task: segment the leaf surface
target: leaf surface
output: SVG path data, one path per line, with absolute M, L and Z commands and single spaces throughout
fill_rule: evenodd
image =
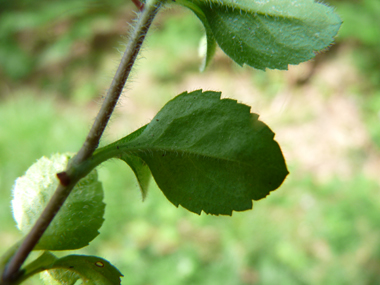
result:
M 99 234 L 98 229 L 102 226 L 105 204 L 102 202 L 103 198 L 103 189 L 101 184 L 98 180 L 97 170 L 93 170 L 75 186 L 65 203 L 49 226 L 44 234 L 35 248 L 37 250 L 60 250 L 77 249 L 85 246 Z M 49 158 L 43 157 L 34 164 L 26 171 L 25 175 L 16 180 L 13 190 L 13 196 L 12 205 L 14 217 L 21 232 L 27 234 L 46 206 L 52 196 L 58 185 L 57 173 L 64 170 L 70 157 L 68 154 L 57 154 Z
M 200 42 L 199 53 L 199 54 L 202 59 L 202 63 L 200 67 L 200 71 L 203 72 L 211 62 L 215 54 L 217 45 L 215 38 L 213 36 L 211 31 L 206 31 L 206 34 L 204 38 L 202 37 Z
M 95 285 L 116 285 L 120 284 L 120 278 L 122 275 L 117 268 L 116 268 L 106 260 L 96 256 L 76 255 L 70 255 L 60 258 L 58 258 L 50 252 L 45 251 L 41 256 L 23 268 L 23 274 L 22 281 L 39 272 L 41 278 L 45 284 L 54 285 L 74 285 L 81 278 L 84 284 Z
M 80 279 L 80 275 L 78 275 L 75 271 L 64 269 L 49 269 L 51 270 L 46 270 L 40 273 L 40 277 L 45 284 L 48 285 L 74 285 Z
M 54 283 L 68 285 L 74 284 L 79 278 L 82 279 L 84 284 L 93 285 L 120 285 L 120 278 L 122 275 L 119 270 L 106 260 L 96 256 L 74 255 L 70 255 L 56 260 L 50 267 L 51 269 L 44 273 L 45 277 L 42 278 L 50 284 Z
M 71 271 L 64 269 L 51 269 L 53 265 L 58 259 L 55 255 L 48 251 L 44 251 L 42 255 L 29 264 L 23 268 L 23 273 L 22 280 L 25 280 L 37 273 L 40 273 L 40 277 L 45 284 L 52 285 L 72 285 L 76 283 L 80 276 L 73 271 Z M 51 270 L 45 270 L 49 269 Z
M 145 200 L 147 194 L 150 181 L 151 177 L 151 173 L 146 163 L 138 156 L 132 154 L 118 151 L 120 143 L 125 144 L 133 140 L 139 136 L 145 129 L 147 125 L 145 125 L 122 139 L 116 142 L 99 149 L 93 154 L 96 155 L 99 153 L 109 153 L 104 150 L 110 150 L 111 152 L 116 150 L 116 157 L 124 161 L 130 166 L 134 173 L 137 179 L 142 196 L 143 200 Z
M 200 53 L 201 57 L 202 55 L 203 61 L 199 71 L 203 72 L 210 63 L 215 53 L 217 45 L 216 41 L 214 37 L 210 26 L 209 26 L 205 15 L 198 5 L 190 1 L 184 0 L 179 0 L 177 3 L 189 9 L 194 12 L 195 15 L 200 19 L 203 24 L 205 29 L 206 43 L 202 43 L 203 39 L 201 40 Z M 205 44 L 205 49 L 204 47 Z
M 190 93 L 183 93 L 167 103 L 137 138 L 127 142 L 121 140 L 115 143 L 119 151 L 140 157 L 149 167 L 159 187 L 170 201 L 176 206 L 181 205 L 189 210 L 199 214 L 203 211 L 206 213 L 231 215 L 232 211 L 242 211 L 252 208 L 252 201 L 261 199 L 280 186 L 288 173 L 279 145 L 273 140 L 274 134 L 264 123 L 258 120 L 258 115 L 250 113 L 250 107 L 238 103 L 234 100 L 228 99 L 221 100 L 219 92 L 197 90 Z
M 298 64 L 314 57 L 316 52 L 322 51 L 331 45 L 341 25 L 341 20 L 332 8 L 312 0 L 216 0 L 209 1 L 191 0 L 179 0 L 179 4 L 189 8 L 196 14 L 203 23 L 207 31 L 211 29 L 213 37 L 224 52 L 240 65 L 246 64 L 258 69 L 287 69 L 289 64 Z

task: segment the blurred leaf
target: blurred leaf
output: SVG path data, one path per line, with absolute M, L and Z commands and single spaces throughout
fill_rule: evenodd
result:
M 96 256 L 74 255 L 69 255 L 62 258 L 58 258 L 50 252 L 44 252 L 40 257 L 24 268 L 22 280 L 23 280 L 39 272 L 41 273 L 41 278 L 45 284 L 54 285 L 72 285 L 82 278 L 83 284 L 96 285 L 113 285 L 120 284 L 120 277 L 123 276 L 115 267 L 106 260 Z
M 123 276 L 113 265 L 106 260 L 99 257 L 94 256 L 76 255 L 70 255 L 59 259 L 53 263 L 52 268 L 59 268 L 60 270 L 55 272 L 51 277 L 61 284 L 74 284 L 75 277 L 68 272 L 74 273 L 74 276 L 80 277 L 83 281 L 84 284 L 93 285 L 115 285 L 120 284 L 120 277 Z
M 345 22 L 341 29 L 339 33 L 339 37 L 341 41 L 341 39 L 354 38 L 359 41 L 363 44 L 373 46 L 377 48 L 380 43 L 380 16 L 379 18 L 380 10 L 380 1 L 376 0 L 363 0 L 358 3 L 345 1 L 340 3 L 340 2 L 335 3 L 336 6 L 340 15 Z
M 60 269 L 52 269 L 47 271 L 46 269 L 51 268 L 58 258 L 49 251 L 45 251 L 43 254 L 31 263 L 26 266 L 23 270 L 23 275 L 22 279 L 24 280 L 28 278 L 37 273 L 40 273 L 41 278 L 45 284 L 56 285 L 64 284 L 67 285 L 73 285 L 81 277 L 73 271 L 64 270 Z
M 71 271 L 64 269 L 49 269 L 51 270 L 46 270 L 40 273 L 40 277 L 45 284 L 50 285 L 73 285 L 80 279 L 80 275 L 73 271 Z
M 18 79 L 23 78 L 29 74 L 33 69 L 34 63 L 34 59 L 31 57 L 24 51 L 14 42 L 10 40 L 10 41 L 0 45 L 0 72 L 4 73 L 13 79 Z
M 98 181 L 96 169 L 77 183 L 68 198 L 44 234 L 35 248 L 37 250 L 58 250 L 77 249 L 85 246 L 99 234 L 98 231 L 102 224 L 105 205 L 102 201 L 103 199 L 103 191 L 101 183 Z M 50 159 L 43 157 L 30 167 L 24 176 L 18 178 L 14 184 L 12 206 L 15 220 L 19 229 L 25 234 L 27 234 L 46 206 L 52 196 L 58 185 L 58 180 L 56 177 L 56 173 L 64 170 L 70 157 L 68 154 L 55 154 Z
M 180 4 L 189 8 L 196 13 L 205 26 L 206 31 L 211 30 L 214 38 L 224 52 L 240 65 L 247 64 L 255 68 L 264 70 L 268 68 L 275 69 L 287 69 L 289 64 L 298 64 L 314 57 L 316 52 L 322 51 L 332 44 L 341 24 L 340 18 L 334 13 L 333 9 L 312 0 L 284 0 L 258 1 L 242 0 L 238 1 L 232 0 L 221 1 L 180 0 Z
M 288 173 L 279 145 L 273 140 L 274 134 L 264 123 L 258 120 L 258 115 L 250 113 L 250 107 L 238 103 L 234 100 L 228 99 L 220 100 L 220 93 L 211 91 L 203 92 L 198 90 L 190 93 L 182 93 L 165 105 L 152 121 L 135 139 L 127 141 L 121 140 L 101 150 L 107 152 L 132 154 L 141 158 L 147 163 L 158 185 L 169 200 L 176 206 L 181 205 L 191 211 L 200 214 L 202 210 L 206 213 L 231 215 L 232 211 L 242 211 L 252 208 L 252 201 L 261 199 L 280 186 Z
M 102 24 L 100 32 L 96 26 L 100 21 L 107 22 L 114 22 L 115 11 L 120 11 L 120 5 L 129 5 L 120 0 L 101 1 L 85 0 L 81 1 L 75 0 L 39 1 L 19 0 L 15 1 L 0 1 L 0 71 L 3 76 L 2 80 L 19 81 L 26 80 L 31 81 L 28 77 L 33 76 L 33 83 L 37 77 L 46 77 L 50 79 L 55 76 L 53 71 L 54 65 L 61 64 L 58 68 L 62 70 L 62 65 L 75 67 L 76 64 L 82 65 L 96 65 L 96 51 L 102 48 L 98 45 L 90 47 L 85 57 L 75 54 L 76 47 L 84 43 L 90 45 L 96 36 L 108 32 L 112 38 L 114 31 L 114 23 L 111 28 Z M 91 63 L 85 60 L 92 56 Z M 114 41 L 108 41 L 112 47 Z M 62 82 L 62 76 L 57 81 Z

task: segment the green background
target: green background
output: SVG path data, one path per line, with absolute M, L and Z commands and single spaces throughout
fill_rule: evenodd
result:
M 133 173 L 124 162 L 113 160 L 99 167 L 99 174 L 105 188 L 106 218 L 98 238 L 77 253 L 98 255 L 109 260 L 124 274 L 122 284 L 376 284 L 380 283 L 380 91 L 380 2 L 376 0 L 330 2 L 344 21 L 334 46 L 311 62 L 290 67 L 289 71 L 257 71 L 250 68 L 240 68 L 218 50 L 214 61 L 204 73 L 197 72 L 202 60 L 197 57 L 198 43 L 203 33 L 202 26 L 190 11 L 175 7 L 161 11 L 154 23 L 126 90 L 102 141 L 103 145 L 119 138 L 149 122 L 165 102 L 181 92 L 199 89 L 222 91 L 224 97 L 233 98 L 251 106 L 273 130 L 287 160 L 290 174 L 283 185 L 265 199 L 255 203 L 252 211 L 234 213 L 232 217 L 199 216 L 171 205 L 153 183 L 146 201 L 142 201 Z M 127 39 L 128 24 L 134 16 L 134 6 L 130 3 L 116 0 L 108 1 L 77 0 L 55 1 L 10 1 L 0 0 L 0 254 L 21 237 L 14 223 L 10 206 L 13 181 L 41 156 L 49 156 L 56 152 L 78 151 L 116 68 Z M 25 284 L 40 284 L 40 278 L 36 277 Z

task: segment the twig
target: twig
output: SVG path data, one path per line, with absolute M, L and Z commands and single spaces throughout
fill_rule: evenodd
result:
M 82 147 L 70 163 L 66 171 L 58 174 L 58 177 L 61 182 L 48 204 L 37 221 L 7 265 L 0 281 L 0 285 L 4 285 L 13 284 L 20 275 L 20 268 L 43 234 L 67 198 L 77 182 L 89 173 L 93 169 L 78 170 L 80 165 L 90 158 L 97 147 L 111 115 L 123 90 L 124 86 L 150 26 L 160 7 L 159 3 L 154 0 L 146 2 L 143 9 L 139 14 L 126 49 L 121 60 L 120 64 L 105 98 L 104 102 L 84 143 Z
M 136 24 L 135 28 L 130 36 L 130 40 L 110 87 L 105 100 L 86 139 L 86 140 L 82 147 L 74 159 L 74 164 L 79 163 L 89 158 L 98 146 L 101 137 L 119 98 L 129 75 L 138 53 L 145 38 L 147 32 L 159 8 L 156 4 L 147 2 L 144 9 L 141 13 Z

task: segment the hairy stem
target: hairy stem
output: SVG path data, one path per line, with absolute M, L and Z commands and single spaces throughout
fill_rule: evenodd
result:
M 151 3 L 148 1 L 145 5 L 143 10 L 140 14 L 135 28 L 130 36 L 130 40 L 127 47 L 107 94 L 102 106 L 88 135 L 82 147 L 74 159 L 74 163 L 79 163 L 89 158 L 98 146 L 101 137 L 112 113 L 120 96 L 130 72 L 144 40 L 147 32 L 159 7 L 155 3 Z
M 82 147 L 70 163 L 67 170 L 57 175 L 61 182 L 53 196 L 35 224 L 13 256 L 7 264 L 0 280 L 1 285 L 15 284 L 22 273 L 20 269 L 22 265 L 41 237 L 67 198 L 77 182 L 89 173 L 90 169 L 86 169 L 86 171 L 80 171 L 80 165 L 90 159 L 93 153 L 98 146 L 101 137 L 106 127 L 124 87 L 124 86 L 150 26 L 159 8 L 159 2 L 155 0 L 151 0 L 146 2 L 136 21 L 128 43 L 116 73 L 99 112 L 89 133 Z

